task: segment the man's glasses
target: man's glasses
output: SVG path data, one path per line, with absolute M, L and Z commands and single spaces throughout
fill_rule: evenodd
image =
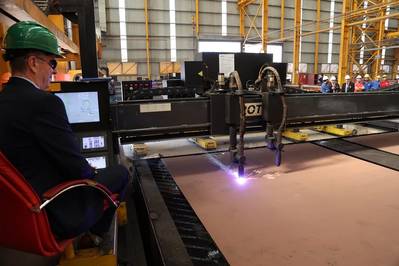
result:
M 57 61 L 54 59 L 48 61 L 40 57 L 36 57 L 38 56 L 35 57 L 42 61 L 47 63 L 53 70 L 55 70 L 57 66 Z

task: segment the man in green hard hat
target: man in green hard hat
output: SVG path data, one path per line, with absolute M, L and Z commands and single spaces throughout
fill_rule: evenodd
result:
M 4 42 L 4 59 L 10 62 L 12 75 L 8 82 L 0 93 L 0 150 L 6 157 L 22 174 L 40 197 L 46 191 L 68 180 L 81 179 L 92 179 L 104 185 L 113 193 L 123 194 L 128 180 L 128 171 L 123 167 L 118 165 L 98 173 L 89 164 L 81 154 L 79 146 L 69 124 L 64 105 L 61 99 L 54 95 L 45 91 L 48 87 L 57 65 L 56 58 L 61 56 L 57 40 L 52 32 L 36 22 L 25 21 L 16 23 L 8 29 Z M 52 230 L 59 239 L 71 238 L 89 230 L 98 235 L 106 232 L 111 222 L 115 209 L 105 209 L 103 198 L 93 191 L 83 190 L 73 190 L 62 195 L 46 207 L 46 211 Z
M 55 74 L 57 63 L 56 58 L 61 56 L 57 40 L 52 32 L 51 32 L 46 28 L 35 22 L 25 21 L 17 23 L 10 27 L 5 38 L 4 47 L 6 51 L 4 58 L 6 61 L 10 61 L 13 76 L 22 77 L 34 84 L 34 86 L 42 90 L 46 90 L 51 80 L 52 74 Z

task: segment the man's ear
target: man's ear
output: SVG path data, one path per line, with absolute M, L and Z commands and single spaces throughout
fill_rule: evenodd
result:
M 37 61 L 36 57 L 32 56 L 28 56 L 26 59 L 26 63 L 28 70 L 34 73 L 37 73 L 38 71 L 39 64 L 38 63 L 38 59 Z

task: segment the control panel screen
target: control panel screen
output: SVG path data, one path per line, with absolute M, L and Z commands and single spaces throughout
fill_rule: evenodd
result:
M 86 159 L 91 166 L 97 169 L 101 169 L 106 168 L 107 164 L 106 161 L 106 157 L 104 156 L 98 156 L 96 157 L 87 157 Z
M 82 140 L 82 146 L 83 150 L 105 148 L 105 141 L 104 136 L 93 136 L 89 137 L 83 137 Z
M 55 93 L 64 103 L 69 121 L 72 124 L 77 123 L 81 123 L 100 122 L 99 104 L 98 97 L 98 92 L 66 92 L 64 93 Z

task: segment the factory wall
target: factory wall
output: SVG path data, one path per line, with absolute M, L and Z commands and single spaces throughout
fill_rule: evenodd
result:
M 170 47 L 169 0 L 148 0 L 149 10 L 150 56 L 151 60 L 152 78 L 159 78 L 159 62 L 171 60 Z M 239 13 L 236 0 L 227 0 L 227 36 L 222 36 L 221 0 L 199 0 L 200 18 L 200 31 L 199 40 L 224 40 L 239 41 Z M 138 63 L 138 76 L 147 76 L 144 4 L 144 0 L 125 1 L 128 57 L 129 61 Z M 176 0 L 176 26 L 177 62 L 181 63 L 188 60 L 194 60 L 198 50 L 198 40 L 195 34 L 195 0 Z M 106 31 L 102 31 L 103 55 L 102 65 L 111 61 L 116 62 L 121 61 L 121 52 L 119 21 L 118 0 L 105 0 Z M 278 39 L 280 35 L 280 0 L 269 0 L 269 40 Z M 315 41 L 315 35 L 302 38 L 301 53 L 301 63 L 307 63 L 307 72 L 313 72 Z M 316 18 L 316 0 L 303 0 L 303 32 L 314 31 Z M 291 28 L 285 31 L 285 36 L 293 36 L 292 29 L 294 21 L 294 1 L 285 1 L 285 28 Z M 328 41 L 328 32 L 320 33 L 319 40 L 319 70 L 321 63 L 327 63 Z M 283 49 L 283 62 L 292 63 L 293 40 L 289 40 L 282 43 Z M 330 15 L 330 0 L 321 0 L 321 20 L 325 19 L 327 23 L 322 23 L 320 27 L 324 28 L 328 27 L 328 19 Z M 339 30 L 335 30 L 333 37 L 332 64 L 338 64 L 339 52 Z M 334 13 L 340 15 L 342 7 L 342 0 L 336 0 Z M 250 16 L 257 13 L 257 5 L 253 4 L 247 9 Z M 249 36 L 251 41 L 260 41 L 256 33 L 253 29 Z M 246 18 L 246 25 L 247 31 L 250 26 L 250 19 Z M 260 27 L 262 17 L 258 17 L 256 24 Z M 339 19 L 336 19 L 334 25 L 339 25 Z

